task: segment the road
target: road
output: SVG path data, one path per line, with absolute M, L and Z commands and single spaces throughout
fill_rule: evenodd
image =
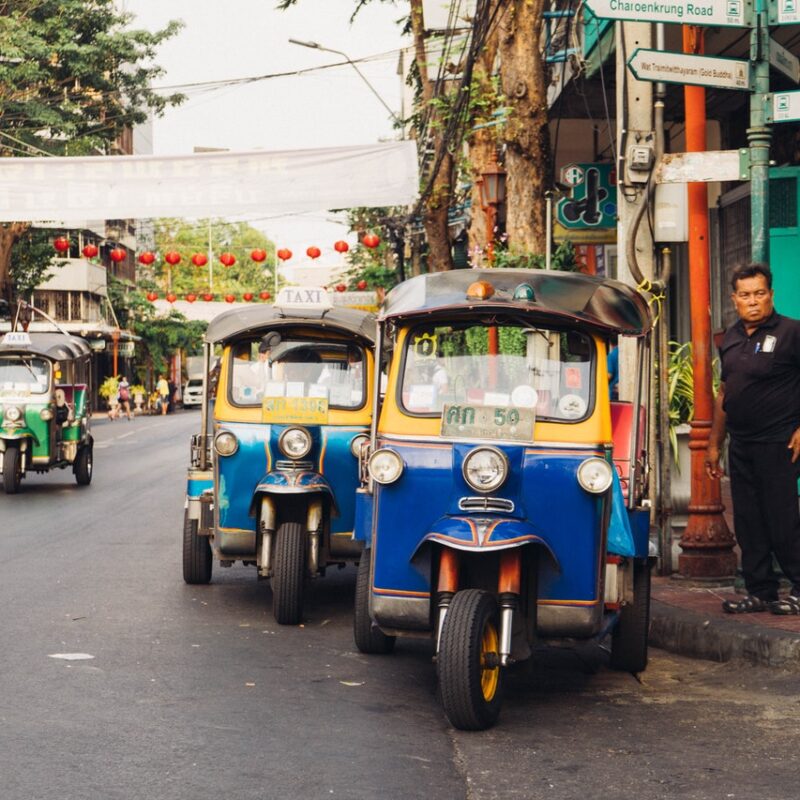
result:
M 602 650 L 542 651 L 533 669 L 516 668 L 498 727 L 479 734 L 451 730 L 438 707 L 429 642 L 402 639 L 394 655 L 366 657 L 354 650 L 350 625 L 355 572 L 347 569 L 314 584 L 303 627 L 281 628 L 272 621 L 270 588 L 242 566 L 216 571 L 211 586 L 190 587 L 181 579 L 180 538 L 188 440 L 199 421 L 199 411 L 171 415 L 96 423 L 95 477 L 90 487 L 78 488 L 68 470 L 24 479 L 20 495 L 0 496 L 0 606 L 2 613 L 0 660 L 0 799 L 5 800 L 71 800 L 325 798 L 504 798 L 681 800 L 797 800 L 800 695 L 797 676 L 776 670 L 687 660 L 652 650 L 650 668 L 640 680 L 606 669 Z M 81 661 L 56 658 L 58 654 L 92 656 Z

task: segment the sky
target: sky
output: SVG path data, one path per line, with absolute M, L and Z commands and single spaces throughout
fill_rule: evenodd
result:
M 405 0 L 370 3 L 350 22 L 356 0 L 299 0 L 294 8 L 278 12 L 275 0 L 124 0 L 120 5 L 136 16 L 133 26 L 156 31 L 173 18 L 186 23 L 180 33 L 163 45 L 155 61 L 167 71 L 154 87 L 179 87 L 190 99 L 153 122 L 153 152 L 158 155 L 191 153 L 195 147 L 280 150 L 366 144 L 398 138 L 388 111 L 351 65 L 209 90 L 183 87 L 187 84 L 220 81 L 301 70 L 341 62 L 343 56 L 291 44 L 289 38 L 314 42 L 345 53 L 351 59 L 371 58 L 357 66 L 387 105 L 400 114 L 402 81 L 397 72 L 399 49 L 409 44 L 397 22 L 408 12 Z M 303 268 L 304 283 L 309 283 L 307 267 L 341 264 L 332 244 L 338 239 L 356 240 L 325 210 L 313 214 L 251 219 L 252 224 L 267 233 L 278 245 L 293 251 L 292 264 Z M 312 262 L 304 253 L 312 244 L 321 248 L 323 256 Z

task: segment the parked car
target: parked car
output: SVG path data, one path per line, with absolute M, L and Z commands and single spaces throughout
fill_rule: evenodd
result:
M 190 376 L 185 384 L 183 392 L 183 407 L 200 407 L 202 400 L 203 385 L 202 376 Z

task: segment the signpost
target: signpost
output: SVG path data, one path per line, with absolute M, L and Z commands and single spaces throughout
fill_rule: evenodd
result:
M 790 122 L 800 120 L 800 91 L 776 93 L 772 95 L 772 103 L 771 107 L 772 115 L 772 119 L 767 121 L 780 122 Z M 768 103 L 767 114 L 768 118 L 770 109 Z
M 741 90 L 750 90 L 749 62 L 745 60 L 696 55 L 638 48 L 633 53 L 628 62 L 629 67 L 637 79 L 658 82 L 684 84 Z
M 776 25 L 795 24 L 800 23 L 800 2 L 797 0 L 769 0 L 769 25 Z
M 749 27 L 753 22 L 752 7 L 743 0 L 699 0 L 699 2 L 688 2 L 684 0 L 661 2 L 657 0 L 587 0 L 587 5 L 596 17 L 644 22 L 658 22 L 678 24 L 708 26 Z M 796 5 L 800 0 L 777 0 L 781 3 Z
M 788 50 L 770 38 L 769 64 L 773 67 L 788 77 L 796 83 L 800 83 L 800 59 Z

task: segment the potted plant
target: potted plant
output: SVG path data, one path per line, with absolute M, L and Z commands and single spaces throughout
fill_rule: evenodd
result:
M 136 384 L 131 387 L 131 393 L 134 401 L 135 413 L 142 413 L 142 408 L 144 403 L 144 399 L 146 395 L 146 391 L 144 386 L 140 384 Z
M 118 403 L 117 399 L 118 395 L 118 378 L 110 376 L 103 381 L 98 390 L 99 396 L 105 399 L 111 411 Z

